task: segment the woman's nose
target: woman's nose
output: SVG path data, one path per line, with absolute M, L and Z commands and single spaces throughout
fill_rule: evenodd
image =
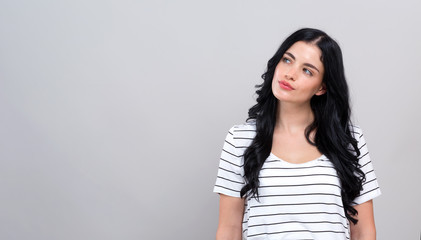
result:
M 292 67 L 288 69 L 285 74 L 285 77 L 290 80 L 295 80 L 296 78 L 296 70 Z

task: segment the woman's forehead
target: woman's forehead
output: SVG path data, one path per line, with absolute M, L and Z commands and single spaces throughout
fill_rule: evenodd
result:
M 295 43 L 285 52 L 287 52 L 293 55 L 297 61 L 310 61 L 314 64 L 318 64 L 319 66 L 323 65 L 322 61 L 321 60 L 322 53 L 318 46 L 314 44 L 303 42 L 305 41 L 299 41 Z

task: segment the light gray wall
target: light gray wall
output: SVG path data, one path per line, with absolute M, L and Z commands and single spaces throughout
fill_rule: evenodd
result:
M 343 51 L 347 77 L 351 88 L 355 118 L 364 131 L 383 195 L 375 200 L 375 214 L 379 239 L 418 239 L 421 225 L 419 171 L 421 166 L 419 154 L 420 138 L 421 37 L 419 1 L 304 1 L 103 1 L 1 0 L 0 5 L 0 239 L 102 239 L 213 239 L 217 225 L 218 196 L 212 192 L 224 138 L 231 125 L 245 122 L 248 108 L 254 104 L 254 85 L 260 83 L 266 63 L 286 36 L 301 27 L 314 27 L 323 29 L 340 43 Z

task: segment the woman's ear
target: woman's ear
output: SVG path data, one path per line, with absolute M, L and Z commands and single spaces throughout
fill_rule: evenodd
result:
M 318 96 L 325 94 L 323 93 L 326 93 L 326 87 L 325 83 L 322 83 L 321 88 L 320 86 L 319 90 L 314 94 Z

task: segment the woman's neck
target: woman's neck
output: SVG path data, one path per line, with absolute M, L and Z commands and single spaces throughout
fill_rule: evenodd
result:
M 278 102 L 275 129 L 292 134 L 297 133 L 302 133 L 307 126 L 312 123 L 314 119 L 314 115 L 311 108 L 310 104 L 305 104 L 299 105 L 291 103 L 283 102 L 284 103 Z

